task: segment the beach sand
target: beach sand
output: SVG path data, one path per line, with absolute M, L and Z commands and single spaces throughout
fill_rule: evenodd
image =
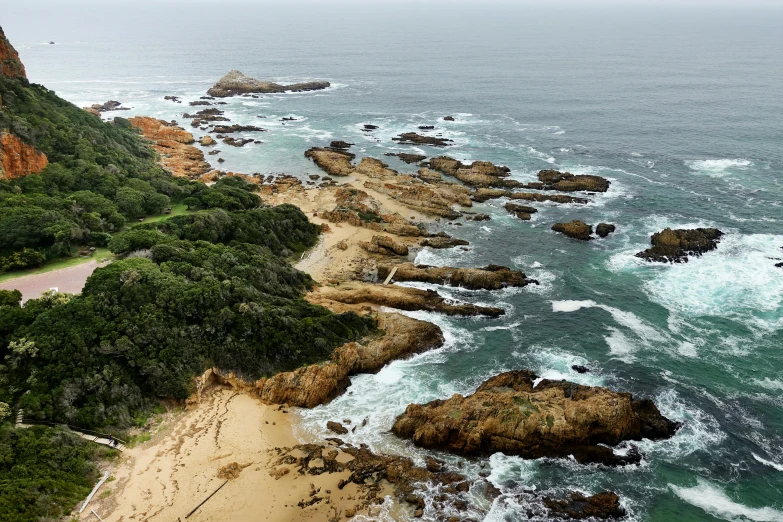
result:
M 276 479 L 270 472 L 283 467 L 275 465 L 279 458 L 279 448 L 288 448 L 300 443 L 293 435 L 291 421 L 295 414 L 276 406 L 266 405 L 245 393 L 223 388 L 214 388 L 202 396 L 201 404 L 172 418 L 172 423 L 143 445 L 127 450 L 111 471 L 115 480 L 105 483 L 79 520 L 96 520 L 91 508 L 106 522 L 153 521 L 184 521 L 189 513 L 220 486 L 226 484 L 188 518 L 189 522 L 218 521 L 269 521 L 340 520 L 358 504 L 361 493 L 353 483 L 338 490 L 339 480 L 348 478 L 349 472 L 301 475 L 294 469 Z M 221 468 L 237 462 L 236 479 L 218 477 Z M 311 506 L 299 507 L 300 502 L 312 501 L 314 491 L 324 499 Z M 341 453 L 341 458 L 349 460 L 354 457 Z

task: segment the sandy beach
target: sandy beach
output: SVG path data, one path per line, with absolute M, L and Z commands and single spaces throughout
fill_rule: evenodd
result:
M 339 520 L 354 509 L 361 494 L 354 483 L 338 489 L 339 480 L 349 477 L 347 472 L 304 476 L 285 466 L 276 465 L 282 451 L 299 443 L 293 435 L 291 424 L 294 413 L 276 406 L 266 405 L 247 394 L 224 388 L 215 388 L 204 395 L 199 405 L 176 416 L 148 442 L 125 451 L 111 471 L 114 479 L 104 484 L 79 520 L 96 520 L 91 508 L 106 522 L 185 520 L 187 515 L 220 486 L 220 490 L 186 519 L 192 522 L 226 520 L 242 522 L 260 521 Z M 313 492 L 324 499 L 310 506 L 304 505 L 314 497 Z M 337 459 L 352 460 L 352 456 L 341 453 Z

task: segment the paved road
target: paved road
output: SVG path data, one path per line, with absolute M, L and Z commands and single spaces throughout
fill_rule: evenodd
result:
M 95 269 L 106 264 L 101 264 L 93 260 L 74 266 L 34 275 L 23 276 L 0 283 L 0 290 L 10 290 L 17 289 L 21 291 L 23 296 L 22 302 L 39 297 L 46 291 L 55 288 L 60 292 L 75 293 L 80 293 L 87 279 Z

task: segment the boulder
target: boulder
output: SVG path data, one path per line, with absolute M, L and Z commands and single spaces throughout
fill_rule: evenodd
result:
M 676 229 L 667 228 L 662 231 L 652 235 L 651 239 L 652 247 L 635 255 L 638 257 L 653 262 L 668 262 L 672 263 L 687 262 L 689 256 L 699 256 L 716 248 L 723 234 L 720 230 L 714 228 Z
M 630 393 L 617 392 L 601 387 L 591 387 L 563 381 L 544 380 L 534 387 L 535 374 L 528 370 L 516 370 L 497 375 L 484 382 L 473 394 L 466 397 L 456 394 L 447 400 L 435 400 L 425 404 L 411 404 L 395 421 L 391 432 L 402 438 L 410 439 L 417 446 L 465 455 L 490 455 L 497 452 L 533 459 L 544 457 L 563 458 L 573 456 L 579 463 L 601 463 L 607 465 L 622 465 L 639 462 L 642 456 L 633 450 L 625 455 L 615 454 L 610 447 L 625 441 L 648 439 L 656 440 L 671 437 L 680 425 L 665 418 L 651 400 L 634 398 Z
M 349 430 L 342 425 L 341 423 L 333 421 L 328 421 L 326 425 L 327 429 L 339 435 L 343 435 L 349 433 Z
M 458 246 L 465 246 L 470 245 L 468 241 L 451 237 L 443 237 L 438 236 L 426 238 L 420 243 L 422 247 L 428 247 L 436 249 L 441 249 L 452 248 Z
M 587 241 L 592 239 L 591 235 L 593 231 L 592 227 L 579 220 L 575 220 L 565 223 L 557 223 L 552 226 L 551 229 L 557 232 L 559 232 L 569 237 L 580 240 Z
M 454 117 L 452 116 L 446 116 L 442 119 L 445 121 L 455 121 Z
M 230 126 L 222 125 L 217 125 L 213 128 L 213 132 L 220 134 L 226 134 L 240 132 L 266 132 L 266 129 L 250 125 L 241 125 L 235 124 Z
M 308 82 L 286 85 L 277 84 L 272 82 L 258 80 L 254 78 L 247 76 L 236 70 L 232 70 L 222 78 L 211 88 L 207 92 L 208 96 L 219 97 L 226 97 L 243 94 L 258 93 L 272 93 L 295 92 L 309 91 L 326 89 L 330 86 L 330 82 L 320 81 Z
M 207 135 L 206 135 L 201 138 L 200 137 L 199 143 L 203 146 L 211 146 L 216 144 L 217 143 L 211 136 Z
M 610 233 L 614 232 L 616 229 L 615 225 L 611 224 L 603 223 L 599 223 L 596 228 L 596 233 L 599 237 L 603 238 L 607 237 Z

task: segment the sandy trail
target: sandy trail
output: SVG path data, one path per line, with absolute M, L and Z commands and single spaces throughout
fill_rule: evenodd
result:
M 270 460 L 278 458 L 274 448 L 292 446 L 299 443 L 293 435 L 289 419 L 294 413 L 284 413 L 276 407 L 263 404 L 251 396 L 232 390 L 217 388 L 205 396 L 200 405 L 180 416 L 158 439 L 124 452 L 122 462 L 112 471 L 116 481 L 106 483 L 90 505 L 105 522 L 153 521 L 170 522 L 180 520 L 227 480 L 217 476 L 220 468 L 234 462 L 244 468 L 189 518 L 188 522 L 227 520 L 240 522 L 271 521 L 328 520 L 337 513 L 342 513 L 355 505 L 358 491 L 354 483 L 338 489 L 338 481 L 348 476 L 348 472 L 342 473 L 301 476 L 294 470 L 276 480 L 270 473 Z M 311 484 L 328 498 L 312 506 L 301 508 L 298 502 L 310 500 Z M 95 520 L 88 508 L 80 520 Z

